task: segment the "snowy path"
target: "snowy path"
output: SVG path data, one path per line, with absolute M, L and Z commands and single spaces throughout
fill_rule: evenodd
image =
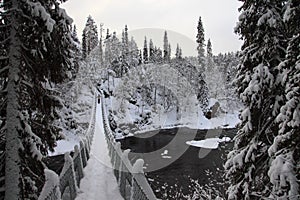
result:
M 85 175 L 80 184 L 80 190 L 76 200 L 121 200 L 123 199 L 120 194 L 115 176 L 114 177 L 112 166 L 111 168 L 110 160 L 104 134 L 101 108 L 100 104 L 97 105 L 96 119 L 96 123 L 94 139 L 92 145 L 90 157 L 88 161 L 88 165 L 84 169 L 84 173 Z

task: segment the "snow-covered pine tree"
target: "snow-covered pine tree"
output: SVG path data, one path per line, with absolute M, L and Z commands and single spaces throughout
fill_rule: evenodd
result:
M 146 35 L 144 41 L 143 56 L 143 63 L 146 63 L 144 64 L 148 63 L 148 53 L 147 40 Z
M 183 57 L 182 48 L 180 46 L 179 51 L 179 58 L 182 59 Z
M 143 60 L 142 57 L 142 51 L 140 50 L 138 50 L 138 65 L 141 65 Z
M 278 114 L 283 98 L 282 94 L 283 90 L 281 84 L 276 84 L 276 79 L 281 78 L 278 74 L 278 65 L 284 59 L 286 46 L 285 41 L 285 29 L 282 18 L 285 1 L 283 0 L 270 1 L 266 0 L 259 1 L 251 0 L 244 0 L 240 10 L 242 11 L 235 31 L 239 34 L 244 41 L 241 54 L 241 61 L 238 68 L 238 73 L 236 82 L 238 86 L 238 93 L 245 106 L 241 114 L 241 121 L 240 128 L 235 139 L 234 149 L 229 153 L 227 161 L 225 165 L 230 186 L 227 191 L 228 193 L 228 199 L 261 199 L 265 197 L 272 197 L 274 187 L 268 175 L 271 165 L 272 160 L 268 153 L 268 149 L 273 145 L 274 138 L 278 133 L 278 128 L 275 119 Z
M 82 58 L 85 59 L 86 59 L 87 55 L 87 42 L 86 29 L 83 30 L 82 39 Z
M 154 63 L 162 63 L 163 62 L 162 51 L 159 47 L 158 49 L 155 45 L 154 50 Z
M 54 127 L 52 123 L 55 118 L 55 110 L 58 104 L 54 96 L 49 90 L 49 82 L 59 82 L 66 76 L 71 58 L 67 49 L 72 42 L 68 40 L 71 38 L 70 27 L 72 21 L 63 10 L 59 8 L 59 2 L 55 0 L 51 0 L 46 3 L 43 1 L 27 1 L 7 0 L 3 2 L 4 6 L 1 16 L 5 29 L 0 29 L 3 39 L 0 43 L 5 45 L 5 57 L 1 58 L 1 73 L 5 78 L 5 83 L 1 89 L 4 109 L 1 112 L 1 134 L 4 133 L 5 147 L 5 199 L 37 199 L 44 182 L 44 166 L 41 159 L 50 150 L 54 147 L 58 134 L 58 130 Z M 61 41 L 52 41 L 53 37 L 57 37 L 61 34 L 65 34 Z M 58 48 L 61 54 L 58 60 L 54 61 L 56 58 Z M 1 160 L 2 158 L 4 152 L 1 152 Z M 53 77 L 54 73 L 58 77 Z
M 98 35 L 97 24 L 96 26 L 95 22 L 91 16 L 92 15 L 89 15 L 84 29 L 83 32 L 84 36 L 85 34 L 86 46 L 86 52 L 88 56 L 92 50 L 98 45 Z
M 128 33 L 128 29 L 127 25 L 125 25 L 124 34 L 124 38 L 125 52 L 128 53 L 129 49 L 129 39 L 128 36 L 129 38 Z
M 285 95 L 284 102 L 276 119 L 276 122 L 279 123 L 279 133 L 274 139 L 272 146 L 269 148 L 268 152 L 271 159 L 271 166 L 268 172 L 269 177 L 272 184 L 272 191 L 270 197 L 276 199 L 288 199 L 292 200 L 300 198 L 300 189 L 299 185 L 300 177 L 300 117 L 300 47 L 300 1 L 296 0 L 289 0 L 287 3 L 284 15 L 284 19 L 288 32 L 288 45 L 286 58 L 279 66 L 280 74 L 279 83 L 285 88 L 284 97 Z
M 171 44 L 169 42 L 168 47 L 168 62 L 170 62 L 171 58 Z
M 99 53 L 100 57 L 99 55 L 100 65 L 102 66 L 104 62 L 103 47 L 103 29 L 104 31 L 103 26 L 105 24 L 101 23 L 100 24 L 100 32 L 99 47 Z
M 75 42 L 80 43 L 78 37 L 77 33 L 77 29 L 76 25 L 74 25 L 71 32 L 72 32 L 72 37 Z
M 133 38 L 133 36 L 129 42 L 128 35 L 128 28 L 126 24 L 123 32 L 122 33 L 122 45 L 121 49 L 122 53 L 121 57 L 122 57 L 121 61 L 122 63 L 120 67 L 122 68 L 121 71 L 122 71 L 121 76 L 125 73 L 132 67 L 136 66 L 138 63 L 138 58 L 137 45 Z
M 169 44 L 168 40 L 167 31 L 164 32 L 163 45 L 163 58 L 165 63 L 169 62 L 170 61 L 169 58 Z
M 149 44 L 149 62 L 152 63 L 154 62 L 154 45 L 152 39 L 150 39 Z
M 180 44 L 177 44 L 175 56 L 176 59 L 182 59 L 182 50 L 179 45 Z
M 208 39 L 207 46 L 207 59 L 206 70 L 211 70 L 211 69 L 213 66 L 213 60 L 212 45 L 210 39 Z
M 79 51 L 78 46 L 79 44 L 74 41 L 78 41 L 76 34 L 76 25 L 73 33 L 74 39 L 72 36 L 71 28 L 73 21 L 67 14 L 65 10 L 59 7 L 59 3 L 54 1 L 53 5 L 54 5 L 53 9 L 47 8 L 48 9 L 52 19 L 56 22 L 50 35 L 51 39 L 45 40 L 45 43 L 47 51 L 43 51 L 44 56 L 40 58 L 44 61 L 44 66 L 49 68 L 46 71 L 44 67 L 44 69 L 41 71 L 49 73 L 43 75 L 49 80 L 55 83 L 60 83 L 68 79 L 70 80 L 74 78 L 78 71 L 79 66 L 78 61 Z M 37 66 L 38 71 L 42 66 Z
M 71 33 L 71 37 L 73 41 L 73 44 L 71 46 L 71 54 L 73 54 L 73 61 L 70 62 L 72 62 L 74 66 L 73 69 L 75 69 L 71 71 L 72 79 L 78 73 L 79 67 L 79 63 L 82 57 L 82 52 L 81 50 L 79 38 L 78 38 L 76 25 L 74 25 Z
M 198 56 L 198 60 L 200 67 L 202 67 L 204 70 L 205 61 L 205 57 L 204 52 L 205 54 L 205 48 L 204 50 L 205 45 L 204 30 L 201 18 L 201 16 L 200 15 L 197 27 L 197 30 L 196 41 L 198 45 L 197 46 Z
M 111 37 L 108 41 L 110 45 L 109 50 L 110 48 L 110 57 L 111 61 L 109 65 L 111 66 L 110 69 L 112 69 L 115 73 L 117 77 L 122 77 L 124 73 L 126 73 L 128 70 L 128 63 L 123 58 L 123 53 L 122 49 L 123 45 L 122 42 L 120 42 L 116 35 L 116 31 L 115 33 L 114 31 Z
M 135 40 L 134 41 L 134 37 L 132 36 L 130 41 L 129 42 L 129 61 L 128 65 L 131 67 L 134 67 L 138 65 L 139 63 L 139 53 L 138 46 Z

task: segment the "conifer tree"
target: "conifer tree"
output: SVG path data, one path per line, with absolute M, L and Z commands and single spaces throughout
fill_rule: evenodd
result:
M 85 36 L 85 46 L 86 46 L 85 50 L 87 55 L 89 55 L 92 50 L 98 45 L 98 35 L 97 24 L 96 26 L 95 22 L 91 16 L 89 15 L 84 29 L 83 32 L 83 39 Z
M 145 64 L 148 63 L 148 51 L 147 42 L 147 38 L 145 37 L 144 41 L 143 56 L 143 60 Z
M 79 43 L 79 41 L 77 33 L 77 29 L 76 25 L 74 25 L 72 31 L 71 29 L 72 35 L 72 37 L 75 42 Z
M 158 49 L 155 45 L 154 50 L 154 57 L 153 55 L 154 59 L 154 63 L 162 63 L 163 62 L 162 51 L 159 47 Z
M 86 59 L 87 55 L 87 42 L 86 33 L 86 29 L 83 30 L 82 39 L 82 58 L 85 59 Z
M 286 38 L 285 26 L 282 18 L 285 1 L 281 0 L 271 2 L 266 0 L 261 1 L 245 0 L 240 9 L 242 11 L 236 31 L 242 38 L 244 42 L 241 54 L 241 61 L 238 67 L 238 73 L 236 82 L 238 86 L 238 92 L 245 106 L 241 114 L 241 122 L 239 131 L 235 139 L 234 149 L 229 154 L 225 167 L 226 167 L 230 185 L 228 189 L 228 199 L 255 199 L 288 197 L 287 191 L 295 191 L 294 187 L 299 185 L 290 185 L 295 177 L 292 173 L 281 176 L 274 175 L 270 177 L 275 167 L 275 172 L 282 169 L 282 163 L 270 166 L 273 160 L 268 153 L 273 145 L 275 137 L 278 133 L 279 129 L 278 125 L 275 120 L 278 115 L 284 99 L 284 88 L 278 82 L 282 77 L 278 75 L 279 67 L 279 63 L 285 58 Z M 286 160 L 280 160 L 290 169 L 294 164 L 288 156 Z M 285 186 L 284 190 L 278 190 L 278 183 L 275 183 L 279 180 Z M 289 196 L 289 200 L 299 198 L 296 196 Z
M 37 199 L 45 180 L 43 172 L 44 166 L 42 162 L 43 156 L 47 155 L 48 149 L 52 151 L 59 134 L 58 129 L 52 124 L 57 115 L 56 111 L 57 107 L 60 103 L 55 100 L 55 96 L 46 86 L 48 82 L 57 83 L 63 81 L 66 77 L 73 58 L 71 50 L 73 42 L 70 30 L 72 21 L 67 15 L 64 10 L 59 7 L 59 2 L 55 0 L 51 0 L 46 3 L 43 1 L 27 1 L 7 0 L 3 2 L 4 7 L 0 14 L 2 26 L 0 27 L 1 43 L 5 49 L 0 51 L 6 56 L 0 58 L 1 68 L 1 77 L 4 77 L 5 83 L 1 85 L 2 100 L 1 113 L 1 144 L 4 135 L 5 151 L 5 167 L 1 167 L 1 176 L 5 175 L 5 199 L 9 200 L 18 199 Z M 2 150 L 0 156 L 2 166 L 3 157 Z
M 128 33 L 128 28 L 126 24 L 125 26 L 124 37 L 124 41 L 126 48 L 127 51 L 128 49 L 129 39 L 128 36 L 129 38 Z
M 169 42 L 168 47 L 168 59 L 167 57 L 169 63 L 171 59 L 171 44 Z
M 279 123 L 279 130 L 278 135 L 274 138 L 273 143 L 267 152 L 271 158 L 270 169 L 269 167 L 268 175 L 272 184 L 272 193 L 271 197 L 277 199 L 299 199 L 300 195 L 300 188 L 299 184 L 300 176 L 300 130 L 300 84 L 299 86 L 300 78 L 300 32 L 300 2 L 296 0 L 289 0 L 286 6 L 284 16 L 284 21 L 286 25 L 288 33 L 288 44 L 286 58 L 280 63 L 279 67 L 280 79 L 278 79 L 280 85 L 284 85 L 284 98 L 283 105 L 280 109 L 280 112 L 276 118 L 276 122 Z
M 143 63 L 142 52 L 143 51 L 139 50 L 139 54 L 138 65 L 141 65 Z
M 131 39 L 129 43 L 129 56 L 130 56 L 128 65 L 131 67 L 134 67 L 138 65 L 139 63 L 139 51 L 138 46 L 134 39 L 134 37 L 131 37 Z
M 100 61 L 100 65 L 103 65 L 104 61 L 103 60 L 103 35 L 102 35 L 104 28 L 103 30 L 103 25 L 105 24 L 101 23 L 100 26 L 100 32 L 99 47 Z
M 210 39 L 208 39 L 207 46 L 207 62 L 206 69 L 209 71 L 213 70 L 211 69 L 213 66 L 213 60 L 212 45 Z
M 201 18 L 201 16 L 200 15 L 197 27 L 197 32 L 196 41 L 198 45 L 197 47 L 198 55 L 198 60 L 199 64 L 203 69 L 204 67 L 205 61 L 205 57 L 204 52 L 205 54 L 205 48 L 204 50 L 205 45 L 204 30 Z
M 169 44 L 168 40 L 167 31 L 164 32 L 163 47 L 163 54 L 164 62 L 168 62 L 169 60 L 169 55 L 170 57 L 169 50 Z
M 177 44 L 175 56 L 177 59 L 182 59 L 182 51 L 180 47 L 179 48 L 179 44 Z
M 152 39 L 150 39 L 149 44 L 149 62 L 152 63 L 154 62 L 154 47 Z

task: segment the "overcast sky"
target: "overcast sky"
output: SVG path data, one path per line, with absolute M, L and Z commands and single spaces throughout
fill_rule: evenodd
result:
M 104 28 L 108 28 L 112 31 L 115 31 L 119 34 L 127 23 L 129 30 L 143 29 L 148 30 L 151 28 L 167 30 L 171 30 L 186 36 L 195 42 L 196 30 L 199 17 L 201 15 L 205 33 L 205 38 L 206 42 L 210 37 L 213 47 L 213 53 L 217 54 L 221 52 L 236 51 L 240 49 L 241 43 L 237 35 L 234 34 L 233 30 L 236 24 L 239 15 L 238 10 L 240 3 L 236 0 L 83 0 L 69 0 L 61 6 L 66 9 L 68 14 L 72 17 L 77 27 L 80 38 L 88 15 L 91 15 L 96 22 L 99 29 L 100 23 L 104 23 Z M 144 41 L 137 41 L 139 45 Z M 176 44 L 171 44 L 173 49 Z M 162 34 L 161 41 L 163 36 Z

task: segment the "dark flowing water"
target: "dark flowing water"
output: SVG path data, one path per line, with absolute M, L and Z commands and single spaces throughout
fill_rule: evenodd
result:
M 176 199 L 175 194 L 179 192 L 185 194 L 192 194 L 194 190 L 194 185 L 192 180 L 197 180 L 200 185 L 208 185 L 215 188 L 223 194 L 226 186 L 223 179 L 224 173 L 223 164 L 228 152 L 232 149 L 233 144 L 232 142 L 220 143 L 218 149 L 209 150 L 186 145 L 186 141 L 195 140 L 201 140 L 207 138 L 216 137 L 220 138 L 226 136 L 232 139 L 236 133 L 236 129 L 202 130 L 194 130 L 186 128 L 175 128 L 173 129 L 166 129 L 154 132 L 147 132 L 134 137 L 130 137 L 120 140 L 122 149 L 132 149 L 129 158 L 133 164 L 138 158 L 143 158 L 145 162 L 145 173 L 151 186 L 154 190 L 157 197 L 163 199 Z

